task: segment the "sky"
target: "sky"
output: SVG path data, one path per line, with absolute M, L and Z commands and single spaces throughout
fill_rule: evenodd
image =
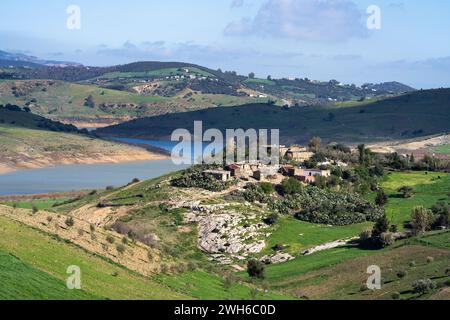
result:
M 80 62 L 86 65 L 104 66 L 144 60 L 179 61 L 194 63 L 215 69 L 232 70 L 242 74 L 253 72 L 259 77 L 293 77 L 326 80 L 334 79 L 347 83 L 363 84 L 369 82 L 399 81 L 417 88 L 450 87 L 450 1 L 438 0 L 191 0 L 132 0 L 122 1 L 100 0 L 1 0 L 0 5 L 0 50 L 25 53 L 47 59 Z

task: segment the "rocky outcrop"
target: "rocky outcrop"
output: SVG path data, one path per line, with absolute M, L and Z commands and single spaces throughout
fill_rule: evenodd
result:
M 262 222 L 254 222 L 263 220 L 256 213 L 246 214 L 228 209 L 229 205 L 200 205 L 200 202 L 193 202 L 185 203 L 178 205 L 190 210 L 185 215 L 185 223 L 197 223 L 199 236 L 198 245 L 201 250 L 207 253 L 211 254 L 211 259 L 222 264 L 230 264 L 237 260 L 244 260 L 250 254 L 260 253 L 267 246 L 264 239 L 271 234 L 265 232 L 268 226 Z
M 259 260 L 265 264 L 275 264 L 284 263 L 294 259 L 296 258 L 287 253 L 281 253 L 281 252 L 273 255 L 269 255 L 263 257 Z

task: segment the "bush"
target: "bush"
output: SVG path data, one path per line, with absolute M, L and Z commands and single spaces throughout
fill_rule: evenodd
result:
M 65 221 L 66 226 L 70 227 L 74 226 L 75 223 L 73 218 L 72 217 L 68 217 Z
M 401 294 L 398 292 L 394 292 L 392 295 L 392 299 L 395 300 L 401 300 Z
M 286 195 L 292 195 L 301 193 L 303 189 L 303 185 L 296 179 L 291 177 L 287 179 L 285 179 L 282 183 L 282 193 Z
M 432 257 L 427 257 L 427 263 L 429 264 L 434 262 L 434 258 Z
M 253 260 L 248 261 L 247 268 L 247 272 L 249 276 L 253 278 L 264 279 L 265 277 L 265 265 L 261 262 L 257 260 L 253 259 Z
M 404 186 L 400 188 L 399 187 L 398 192 L 402 193 L 404 199 L 405 198 L 411 198 L 413 194 L 413 188 L 409 186 Z
M 401 279 L 405 277 L 406 277 L 407 273 L 407 272 L 406 270 L 402 270 L 397 272 L 397 277 Z
M 279 217 L 277 214 L 271 214 L 271 215 L 264 219 L 264 223 L 266 223 L 268 225 L 273 225 L 278 221 Z
M 388 202 L 388 197 L 383 190 L 379 190 L 376 197 L 375 202 L 378 206 L 385 206 Z
M 32 213 L 35 214 L 40 210 L 34 205 L 32 207 Z
M 267 182 L 263 182 L 265 183 L 261 183 L 260 186 L 261 190 L 266 194 L 271 194 L 275 192 L 275 190 L 272 184 Z
M 126 249 L 124 245 L 120 244 L 119 243 L 116 247 L 116 249 L 118 252 L 118 253 L 122 254 L 124 253 Z
M 113 244 L 115 242 L 115 238 L 113 236 L 109 235 L 106 237 L 106 241 L 111 244 Z
M 430 292 L 435 289 L 436 289 L 436 287 L 430 279 L 421 279 L 423 280 L 418 280 L 413 283 L 413 289 L 416 294 L 420 294 L 421 295 L 426 294 Z
M 372 232 L 372 236 L 376 238 L 381 236 L 384 233 L 388 232 L 389 228 L 389 222 L 385 214 L 383 216 L 379 218 L 373 228 Z

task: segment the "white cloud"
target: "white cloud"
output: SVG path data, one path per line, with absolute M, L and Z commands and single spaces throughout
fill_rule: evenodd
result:
M 342 41 L 356 37 L 363 37 L 367 35 L 366 18 L 363 11 L 359 9 L 353 1 L 347 0 L 268 0 L 259 10 L 254 18 L 247 18 L 231 22 L 225 29 L 225 34 L 231 36 L 240 36 L 253 35 L 265 37 L 281 37 L 301 40 L 330 42 Z

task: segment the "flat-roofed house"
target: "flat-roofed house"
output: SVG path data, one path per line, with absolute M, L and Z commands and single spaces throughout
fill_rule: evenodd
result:
M 212 176 L 218 180 L 221 181 L 225 182 L 230 180 L 231 178 L 231 173 L 230 171 L 220 170 L 206 170 L 202 172 L 204 173 L 202 174 Z

